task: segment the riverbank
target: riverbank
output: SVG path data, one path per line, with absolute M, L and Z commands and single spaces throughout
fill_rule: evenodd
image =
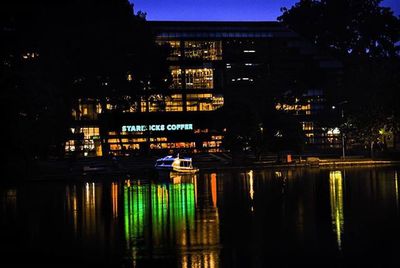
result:
M 153 166 L 157 157 L 150 156 L 148 157 L 99 158 L 81 159 L 75 161 L 69 160 L 59 160 L 37 161 L 28 164 L 24 163 L 15 163 L 7 168 L 8 172 L 7 177 L 2 181 L 23 180 L 46 180 L 58 178 L 71 180 L 75 178 L 79 181 L 83 177 L 90 177 L 94 174 L 96 177 L 107 176 L 124 176 L 128 174 L 147 174 L 154 170 Z M 313 156 L 279 159 L 275 156 L 264 156 L 258 159 L 251 158 L 247 157 L 233 160 L 231 156 L 227 154 L 203 154 L 193 156 L 193 162 L 195 166 L 199 168 L 201 172 L 229 170 L 264 169 L 312 168 L 327 168 L 368 167 L 389 166 L 400 165 L 400 160 L 374 159 L 358 157 L 350 157 L 346 159 L 327 157 L 317 157 Z

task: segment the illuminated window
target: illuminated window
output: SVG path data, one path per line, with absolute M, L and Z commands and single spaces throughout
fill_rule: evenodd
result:
M 310 115 L 311 113 L 311 105 L 309 104 L 285 104 L 277 103 L 275 107 L 277 111 L 278 110 L 282 110 L 287 112 L 291 112 L 296 115 L 305 115 L 303 114 Z
M 165 111 L 169 112 L 182 111 L 183 111 L 183 107 L 182 96 L 181 94 L 174 94 L 170 96 L 169 95 L 166 99 L 165 106 Z
M 211 148 L 207 150 L 206 151 L 210 153 L 222 152 L 222 149 L 218 148 Z
M 74 140 L 70 140 L 66 142 L 65 145 L 65 151 L 68 152 L 74 152 L 75 150 L 75 142 Z
M 101 114 L 102 113 L 102 109 L 100 104 L 97 104 L 96 106 L 96 110 L 97 114 Z
M 120 144 L 110 144 L 110 150 L 112 151 L 121 150 L 121 148 L 122 148 Z
M 185 69 L 185 81 L 187 89 L 213 89 L 213 69 L 209 68 L 199 68 L 197 69 Z M 171 67 L 171 74 L 173 79 L 170 88 L 173 89 L 182 89 L 182 79 L 183 71 L 177 67 Z
M 22 58 L 25 60 L 31 60 L 39 57 L 39 53 L 35 52 L 29 52 L 22 54 Z
M 208 133 L 209 131 L 209 129 L 195 129 L 194 132 L 195 134 L 202 133 Z
M 218 95 L 214 96 L 213 94 L 187 94 L 187 110 L 190 111 L 212 111 L 222 107 L 223 106 L 224 100 L 222 96 Z
M 160 45 L 168 45 L 171 49 L 169 55 L 168 60 L 178 60 L 181 56 L 180 41 L 158 41 L 157 43 Z
M 184 148 L 195 148 L 195 142 L 177 142 L 173 143 L 151 143 L 150 145 L 150 149 L 167 149 Z
M 141 106 L 141 111 L 144 112 L 158 112 L 165 111 L 166 109 L 166 101 L 167 97 L 160 94 L 155 94 L 148 97 L 142 97 L 141 100 L 142 105 Z
M 222 42 L 220 41 L 186 41 L 185 44 L 185 57 L 188 58 L 192 59 L 213 60 L 222 60 Z
M 207 141 L 203 142 L 203 147 L 206 148 L 217 148 L 221 146 L 222 142 L 223 141 Z
M 87 139 L 93 139 L 95 137 L 97 138 L 99 135 L 99 128 L 97 127 L 82 127 L 84 128 L 80 128 L 80 132 L 83 133 L 84 133 L 84 138 Z
M 301 123 L 302 125 L 303 131 L 313 131 L 314 129 L 314 127 L 313 122 L 303 122 Z
M 150 142 L 161 142 L 169 140 L 166 138 L 168 137 L 158 137 L 156 138 L 150 138 Z
M 181 89 L 182 87 L 182 70 L 177 67 L 171 67 L 172 83 L 170 87 L 170 88 L 175 89 Z
M 71 128 L 71 133 L 76 134 L 83 133 L 83 139 L 71 140 L 67 141 L 65 145 L 65 152 L 71 152 L 77 151 L 84 152 L 84 156 L 102 156 L 101 141 L 100 143 L 99 128 L 97 127 L 82 127 L 80 128 Z
M 340 134 L 341 133 L 339 128 L 337 126 L 336 128 L 332 128 L 328 129 L 327 134 L 327 136 L 339 136 Z
M 113 151 L 118 154 L 119 153 L 114 151 L 120 151 L 124 150 L 126 151 L 133 150 L 137 150 L 141 147 L 140 146 L 139 144 L 129 143 L 124 143 L 121 147 L 121 143 L 117 144 L 110 144 L 110 150 Z
M 213 69 L 209 68 L 202 68 L 200 69 L 186 69 L 186 73 L 185 77 L 186 87 L 188 89 L 212 89 L 214 85 L 213 84 Z
M 115 138 L 113 139 L 108 139 L 108 143 L 128 143 L 129 141 L 129 140 L 125 138 L 119 139 L 115 139 Z
M 87 120 L 96 120 L 99 112 L 99 109 L 101 113 L 101 109 L 98 108 L 99 105 L 98 100 L 90 99 L 79 99 L 79 114 L 80 116 L 78 118 L 78 114 L 76 110 L 73 110 L 73 115 L 77 121 L 78 120 L 84 119 Z
M 147 141 L 147 139 L 145 138 L 134 138 L 133 137 L 132 142 L 142 143 Z

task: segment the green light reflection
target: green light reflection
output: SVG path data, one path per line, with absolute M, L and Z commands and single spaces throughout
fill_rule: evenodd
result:
M 139 250 L 144 250 L 149 248 L 156 249 L 168 245 L 186 245 L 188 241 L 185 230 L 192 229 L 194 225 L 195 211 L 195 188 L 193 181 L 188 183 L 179 183 L 147 184 L 141 185 L 138 183 L 130 185 L 130 183 L 124 186 L 124 215 L 125 235 L 127 243 L 127 248 L 132 251 L 132 258 L 137 259 Z

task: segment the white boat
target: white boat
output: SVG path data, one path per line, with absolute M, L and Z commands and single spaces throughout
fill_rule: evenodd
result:
M 159 159 L 157 159 L 155 166 L 156 169 L 160 171 L 178 172 L 181 173 L 195 173 L 199 171 L 199 169 L 192 166 L 192 158 L 186 157 L 180 158 L 178 154 L 177 158 L 170 155 Z

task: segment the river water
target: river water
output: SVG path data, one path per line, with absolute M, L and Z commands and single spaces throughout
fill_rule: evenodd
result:
M 135 176 L 100 178 L 93 176 L 75 180 L 30 182 L 0 185 L 0 264 L 3 268 L 22 264 L 49 265 L 57 267 L 75 267 L 79 265 L 98 267 L 290 267 L 301 265 L 327 267 L 353 267 L 362 266 L 387 267 L 399 266 L 400 234 L 399 167 L 385 168 L 262 170 L 207 172 L 195 175 L 148 177 Z

